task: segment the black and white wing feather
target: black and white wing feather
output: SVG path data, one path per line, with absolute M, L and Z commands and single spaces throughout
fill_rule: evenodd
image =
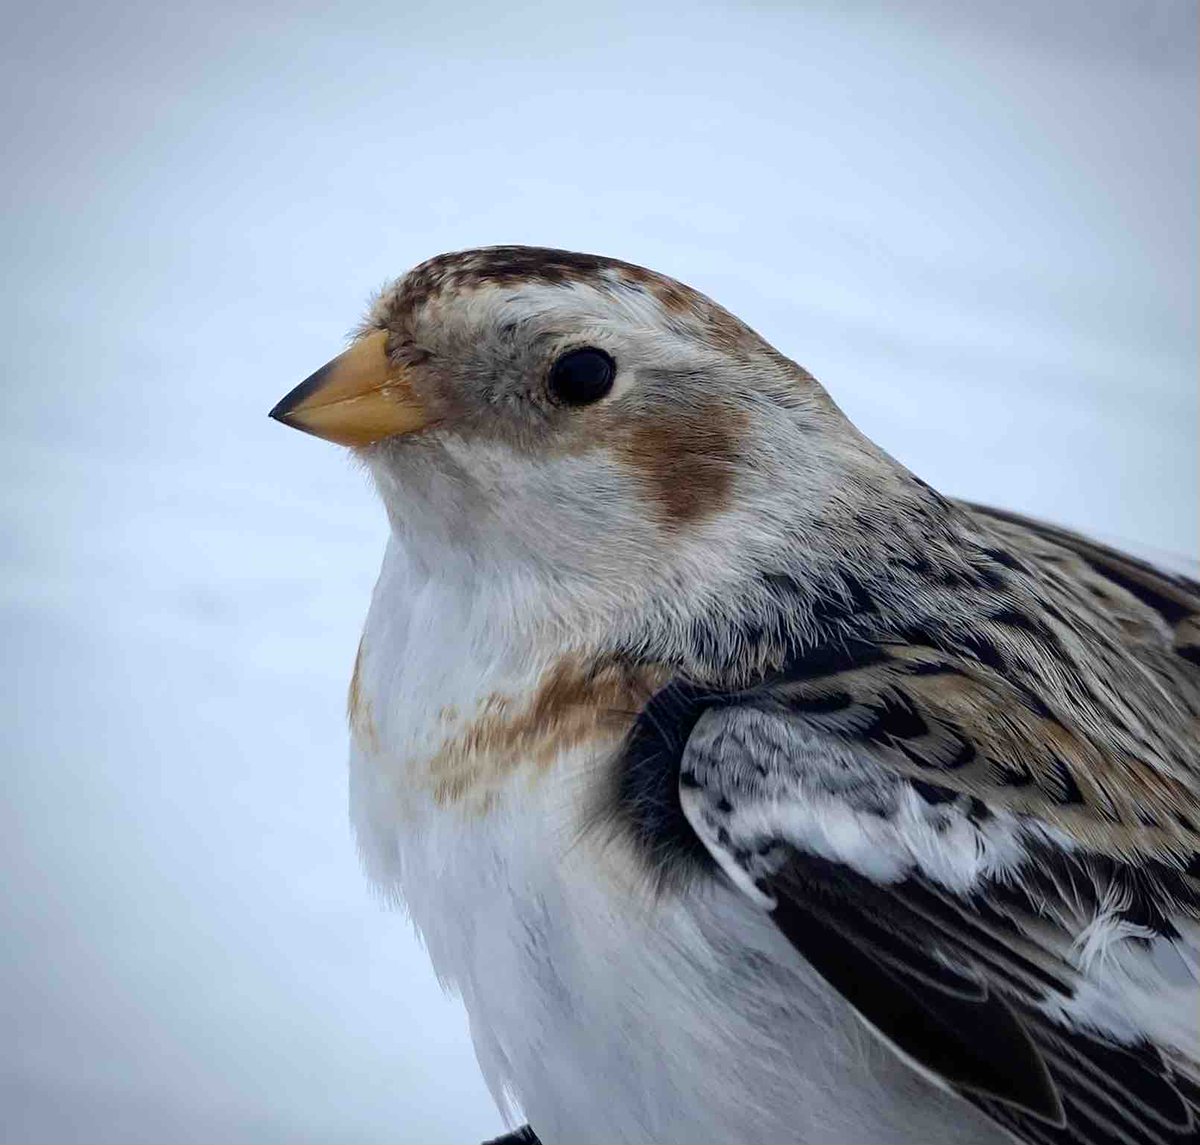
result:
M 978 633 L 939 632 L 934 621 L 904 636 L 884 631 L 797 650 L 779 671 L 748 687 L 728 688 L 679 678 L 658 692 L 641 713 L 626 745 L 621 791 L 636 834 L 663 878 L 721 872 L 771 916 L 796 949 L 890 1046 L 934 1082 L 960 1094 L 1024 1141 L 1080 1145 L 1197 1145 L 1200 1133 L 1200 862 L 1193 846 L 1197 800 L 1193 736 L 1198 695 L 1192 636 L 1200 590 L 1093 545 L 1014 521 L 997 521 L 989 537 L 1001 577 L 1035 581 L 1037 593 L 1005 585 L 1003 599 L 986 605 Z M 1071 631 L 1122 648 L 1145 695 L 1111 696 L 1079 666 L 1094 649 L 1072 652 Z M 1177 719 L 1154 737 L 1132 723 L 1119 738 L 1110 726 L 1138 710 Z M 1105 608 L 1072 626 L 1080 583 Z M 1088 706 L 1106 704 L 1111 720 L 1100 729 Z M 1023 556 L 1004 558 L 1019 542 Z
M 1070 854 L 1010 816 L 988 816 L 970 801 L 917 792 L 906 779 L 889 786 L 847 760 L 824 769 L 830 793 L 817 797 L 811 777 L 788 788 L 771 771 L 786 759 L 786 717 L 734 707 L 707 711 L 698 721 L 681 761 L 681 809 L 722 871 L 765 909 L 800 953 L 882 1038 L 926 1075 L 962 1094 L 1026 1140 L 1056 1142 L 1194 1142 L 1200 1096 L 1183 1028 L 1174 1046 L 1163 1037 L 1162 1022 L 1152 1038 L 1139 1023 L 1147 1000 L 1134 984 L 1097 1006 L 1089 993 L 1120 990 L 1120 975 L 1092 976 L 1079 952 L 1088 927 L 1107 926 L 1142 945 L 1146 974 L 1174 959 L 1177 985 L 1149 1003 L 1176 1008 L 1194 1022 L 1200 989 L 1174 930 L 1157 931 L 1105 913 L 1158 890 L 1146 885 L 1154 876 L 1170 888 L 1169 872 L 1134 873 L 1087 856 Z M 817 749 L 810 741 L 789 758 L 811 769 Z

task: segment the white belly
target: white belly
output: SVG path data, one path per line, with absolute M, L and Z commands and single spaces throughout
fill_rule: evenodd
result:
M 500 1105 L 517 1104 L 546 1145 L 617 1142 L 988 1142 L 1009 1140 L 961 1101 L 930 1086 L 884 1048 L 808 968 L 762 912 L 731 889 L 715 882 L 685 895 L 651 897 L 626 846 L 584 829 L 588 799 L 606 758 L 602 742 L 577 747 L 555 761 L 487 776 L 487 798 L 439 796 L 428 768 L 448 730 L 493 694 L 520 696 L 545 666 L 535 655 L 486 654 L 486 626 L 436 583 L 395 584 L 409 572 L 389 557 L 367 626 L 351 777 L 352 815 L 369 872 L 385 891 L 403 899 L 442 979 L 462 994 L 482 1069 Z M 388 612 L 380 601 L 403 599 L 402 590 L 417 598 L 404 613 Z
M 577 844 L 559 816 L 563 802 L 550 790 L 523 790 L 518 807 L 502 806 L 485 820 L 441 816 L 402 842 L 403 896 L 439 974 L 463 996 L 481 1066 L 499 1104 L 515 1103 L 547 1145 L 594 1142 L 985 1142 L 1009 1140 L 960 1100 L 938 1091 L 897 1060 L 804 965 L 759 909 L 723 886 L 655 902 L 638 886 L 624 857 L 587 840 Z

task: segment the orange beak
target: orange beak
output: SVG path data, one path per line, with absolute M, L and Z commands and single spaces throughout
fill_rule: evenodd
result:
M 307 378 L 272 409 L 269 416 L 289 426 L 342 445 L 362 447 L 392 436 L 417 432 L 431 423 L 423 404 L 415 394 L 404 367 L 393 366 L 386 352 L 387 332 L 378 331 L 365 336 Z

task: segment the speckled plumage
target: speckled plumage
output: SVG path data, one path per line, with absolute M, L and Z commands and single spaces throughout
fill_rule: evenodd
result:
M 1200 587 L 1069 533 L 939 495 L 861 436 L 809 375 L 708 299 L 658 274 L 600 258 L 526 248 L 495 248 L 432 259 L 380 295 L 362 333 L 386 332 L 388 357 L 429 415 L 425 431 L 363 447 L 393 528 L 351 687 L 353 814 L 369 873 L 386 892 L 405 901 L 441 976 L 464 996 L 481 1062 L 501 1106 L 519 1105 L 543 1141 L 974 1141 L 1195 1143 L 1200 1137 Z M 555 404 L 544 381 L 556 354 L 594 344 L 618 363 L 612 395 L 581 410 Z

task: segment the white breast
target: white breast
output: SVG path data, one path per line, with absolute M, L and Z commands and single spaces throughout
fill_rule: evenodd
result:
M 623 847 L 582 830 L 589 791 L 609 754 L 602 742 L 574 748 L 548 767 L 517 768 L 488 780 L 491 799 L 438 799 L 428 764 L 491 695 L 527 695 L 546 666 L 535 648 L 502 647 L 486 609 L 461 588 L 419 574 L 393 545 L 385 562 L 364 637 L 358 683 L 360 712 L 351 759 L 351 812 L 369 874 L 387 893 L 405 901 L 440 977 L 463 996 L 481 1066 L 501 1107 L 518 1105 L 545 1142 L 692 1141 L 1002 1141 L 1007 1139 L 960 1100 L 936 1090 L 888 1053 L 806 966 L 760 910 L 724 885 L 655 900 Z

